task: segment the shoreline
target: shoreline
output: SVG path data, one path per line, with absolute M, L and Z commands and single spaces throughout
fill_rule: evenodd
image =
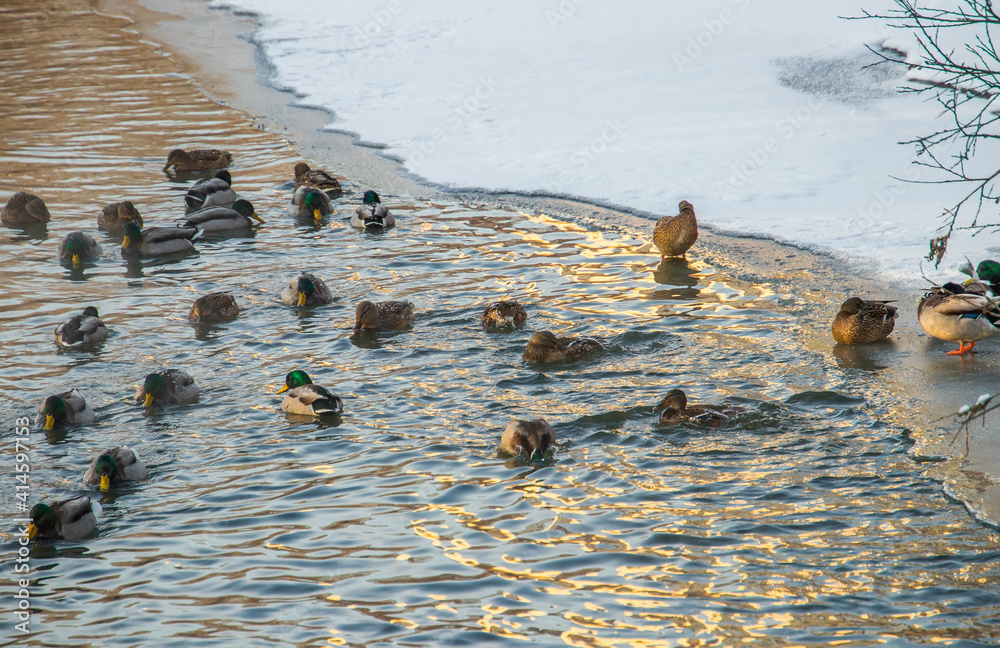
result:
M 1000 486 L 992 476 L 1000 476 L 1000 454 L 989 429 L 977 426 L 970 430 L 970 456 L 963 457 L 958 443 L 947 444 L 955 429 L 934 421 L 973 401 L 984 391 L 983 381 L 1000 369 L 1000 349 L 973 358 L 974 370 L 965 372 L 964 360 L 939 357 L 944 344 L 930 339 L 915 320 L 915 299 L 924 291 L 900 284 L 887 284 L 869 273 L 873 267 L 764 238 L 715 232 L 703 227 L 695 251 L 699 258 L 742 279 L 775 285 L 795 300 L 830 308 L 850 295 L 897 300 L 903 307 L 892 340 L 894 355 L 887 358 L 883 349 L 835 348 L 829 330 L 801 330 L 802 351 L 831 356 L 841 366 L 880 370 L 879 398 L 890 407 L 885 418 L 908 432 L 914 443 L 910 453 L 916 462 L 933 462 L 915 470 L 942 484 L 942 496 L 959 501 L 977 522 L 1000 529 Z M 294 105 L 294 94 L 272 86 L 266 75 L 266 64 L 251 36 L 258 25 L 257 16 L 211 8 L 199 0 L 169 0 L 152 8 L 147 0 L 135 5 L 119 0 L 96 0 L 95 10 L 129 18 L 142 38 L 173 59 L 187 77 L 213 101 L 247 116 L 247 122 L 281 137 L 292 150 L 349 179 L 348 185 L 373 186 L 383 193 L 453 201 L 568 220 L 584 227 L 624 231 L 650 241 L 655 218 L 574 200 L 512 194 L 492 194 L 452 190 L 424 183 L 404 170 L 400 163 L 353 134 L 325 129 L 334 116 L 324 108 Z

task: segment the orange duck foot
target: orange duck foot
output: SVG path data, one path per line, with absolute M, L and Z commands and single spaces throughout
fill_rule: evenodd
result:
M 946 353 L 946 355 L 962 355 L 971 352 L 976 343 L 970 342 L 966 344 L 965 342 L 961 342 L 958 350 L 951 351 Z

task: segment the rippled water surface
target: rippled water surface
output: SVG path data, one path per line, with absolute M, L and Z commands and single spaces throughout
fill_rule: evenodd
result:
M 299 223 L 283 213 L 295 154 L 278 136 L 250 127 L 248 117 L 211 103 L 123 22 L 67 4 L 44 20 L 20 0 L 2 11 L 0 86 L 5 92 L 0 198 L 24 188 L 44 197 L 55 219 L 44 236 L 0 231 L 0 259 L 5 285 L 0 322 L 5 431 L 15 416 L 32 414 L 45 395 L 77 385 L 98 415 L 96 425 L 31 434 L 31 502 L 82 493 L 81 476 L 99 449 L 125 443 L 137 448 L 151 468 L 149 481 L 107 494 L 97 532 L 84 541 L 37 544 L 31 551 L 31 634 L 14 631 L 11 597 L 2 616 L 7 644 L 117 646 L 264 645 L 437 646 L 535 643 L 578 646 L 843 645 L 993 645 L 1000 637 L 996 536 L 946 499 L 908 455 L 907 431 L 891 423 L 890 402 L 870 373 L 849 366 L 885 361 L 883 348 L 846 362 L 804 349 L 799 334 L 825 316 L 779 284 L 750 284 L 699 258 L 659 265 L 646 240 L 527 214 L 409 196 L 382 196 L 398 216 L 398 227 L 382 235 L 361 234 L 346 224 L 363 188 L 344 178 L 347 192 L 322 227 Z M 121 260 L 114 237 L 96 233 L 96 217 L 105 202 L 131 198 L 149 224 L 168 225 L 182 217 L 185 180 L 170 179 L 159 170 L 173 146 L 219 146 L 234 151 L 234 184 L 268 222 L 252 236 L 200 240 L 196 254 L 133 264 Z M 344 398 L 345 415 L 327 423 L 282 413 L 275 391 L 296 367 Z M 509 418 L 544 416 L 556 427 L 559 448 L 553 460 L 535 463 L 496 456 L 498 436 Z M 607 350 L 582 362 L 534 368 L 520 356 L 530 332 L 545 329 L 598 336 Z M 185 368 L 202 387 L 200 401 L 148 413 L 128 400 L 145 373 L 164 367 Z M 692 400 L 742 405 L 748 411 L 728 424 L 658 426 L 652 407 L 667 390 L 682 385 Z M 410 331 L 358 335 L 351 329 L 358 300 L 409 298 L 419 313 Z M 57 323 L 91 303 L 98 306 L 113 335 L 94 351 L 57 351 L 50 334 Z M 281 305 L 276 295 L 301 268 L 322 275 L 335 295 L 334 304 L 300 311 Z M 234 293 L 244 313 L 230 325 L 194 326 L 184 319 L 195 297 L 215 289 Z M 105 248 L 101 260 L 75 272 L 56 263 L 56 245 L 66 231 L 92 230 Z M 526 304 L 530 318 L 522 331 L 487 335 L 478 324 L 484 303 L 513 296 Z M 5 516 L 14 516 L 14 472 L 5 468 L 0 483 Z M 16 539 L 7 523 L 2 568 L 11 575 Z

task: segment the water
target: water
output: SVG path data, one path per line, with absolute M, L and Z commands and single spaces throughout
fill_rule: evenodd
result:
M 348 177 L 337 213 L 318 229 L 284 215 L 291 168 L 300 158 L 281 137 L 250 126 L 246 115 L 213 104 L 122 22 L 87 10 L 39 19 L 27 3 L 14 3 L 3 14 L 13 36 L 1 37 L 7 130 L 0 160 L 3 197 L 22 187 L 44 196 L 55 219 L 44 239 L 0 232 L 0 264 L 6 289 L 0 321 L 5 430 L 49 394 L 76 384 L 99 416 L 96 425 L 32 434 L 31 502 L 82 493 L 81 475 L 99 449 L 128 442 L 150 464 L 150 480 L 106 495 L 97 533 L 82 542 L 40 543 L 31 549 L 31 635 L 21 635 L 4 615 L 4 645 L 188 646 L 194 641 L 215 645 L 520 645 L 519 640 L 579 646 L 877 644 L 989 645 L 1000 639 L 1000 598 L 995 591 L 997 534 L 948 500 L 911 457 L 912 398 L 891 381 L 892 345 L 837 358 L 810 333 L 825 327 L 832 297 L 805 272 L 759 281 L 716 248 L 658 267 L 647 237 L 525 212 L 469 206 L 453 199 L 382 194 L 400 224 L 382 236 L 359 233 L 345 223 L 364 186 Z M 267 221 L 253 236 L 202 240 L 195 255 L 136 264 L 120 260 L 113 237 L 99 234 L 105 257 L 76 273 L 55 263 L 56 244 L 66 231 L 93 227 L 103 202 L 131 197 L 149 224 L 170 224 L 181 217 L 184 182 L 172 182 L 159 171 L 170 147 L 223 145 L 234 153 L 235 185 Z M 292 368 L 301 368 L 345 399 L 344 417 L 327 423 L 283 414 L 276 392 Z M 586 361 L 540 368 L 526 366 L 519 357 L 530 332 L 545 329 L 599 336 L 607 350 Z M 198 404 L 145 413 L 128 400 L 145 373 L 163 367 L 187 368 L 203 389 Z M 748 412 L 728 425 L 657 427 L 652 405 L 673 386 L 683 386 L 693 400 L 743 405 Z M 539 415 L 554 424 L 560 445 L 553 460 L 533 464 L 495 455 L 500 432 L 510 418 Z M 411 331 L 359 336 L 352 329 L 354 304 L 363 299 L 410 298 L 419 313 Z M 55 324 L 90 303 L 98 306 L 113 335 L 98 350 L 59 352 L 50 339 Z M 322 275 L 337 298 L 332 305 L 298 312 L 279 303 L 277 293 L 300 268 Z M 214 289 L 233 292 L 244 312 L 233 324 L 197 327 L 184 320 L 193 299 Z M 518 297 L 529 311 L 527 326 L 511 334 L 486 334 L 477 323 L 483 304 L 504 297 Z M 17 538 L 6 523 L 2 571 L 11 573 Z M 13 502 L 14 472 L 4 469 L 0 487 L 5 502 Z

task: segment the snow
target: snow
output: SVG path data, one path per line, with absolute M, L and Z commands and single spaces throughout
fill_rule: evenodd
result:
M 329 128 L 355 133 L 364 141 L 381 143 L 413 173 L 446 187 L 567 195 L 656 215 L 676 213 L 679 200 L 692 201 L 701 223 L 719 230 L 770 237 L 868 263 L 893 279 L 920 284 L 920 266 L 943 210 L 961 198 L 960 187 L 904 182 L 939 178 L 912 165 L 914 148 L 899 143 L 933 131 L 941 110 L 929 95 L 901 94 L 895 90 L 908 82 L 905 68 L 886 65 L 864 67 L 879 60 L 866 46 L 877 48 L 888 38 L 903 51 L 912 37 L 872 20 L 846 20 L 841 17 L 888 11 L 891 0 L 797 3 L 790 0 L 714 0 L 698 3 L 638 0 L 628 3 L 575 0 L 388 1 L 226 0 L 213 5 L 259 14 L 262 25 L 256 38 L 275 70 L 274 85 L 295 91 L 299 104 L 327 108 L 335 115 Z M 988 237 L 954 236 L 940 273 L 923 263 L 929 277 L 951 277 L 965 254 L 977 261 L 988 256 Z

